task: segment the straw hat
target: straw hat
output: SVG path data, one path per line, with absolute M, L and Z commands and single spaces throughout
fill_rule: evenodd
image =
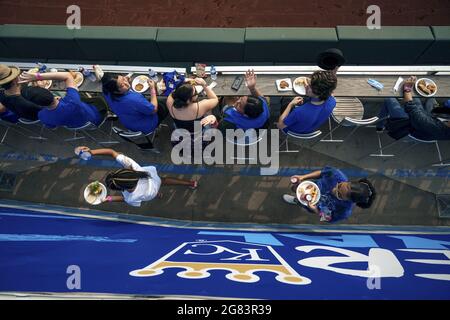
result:
M 7 83 L 15 79 L 20 73 L 21 72 L 19 68 L 12 66 L 14 67 L 9 67 L 5 65 L 1 64 L 0 65 L 0 85 L 6 84 Z

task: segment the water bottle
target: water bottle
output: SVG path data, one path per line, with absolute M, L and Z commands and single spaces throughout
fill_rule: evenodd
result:
M 100 66 L 98 65 L 93 65 L 93 68 L 95 76 L 97 81 L 99 81 L 103 78 L 104 74 L 104 73 Z
M 86 69 L 85 69 L 82 67 L 81 66 L 79 70 L 84 76 L 84 77 L 89 79 L 90 81 L 95 82 L 97 80 L 95 74 Z
M 149 71 L 149 75 L 150 79 L 154 81 L 155 83 L 158 82 L 159 79 L 156 71 L 150 68 Z
M 92 158 L 92 154 L 90 152 L 86 151 L 80 151 L 79 156 L 82 160 L 90 160 Z
M 215 66 L 211 66 L 210 71 L 210 77 L 212 80 L 216 80 L 217 78 L 217 72 Z
M 38 71 L 39 73 L 43 73 L 46 72 L 47 68 L 47 66 L 45 64 L 38 62 L 36 63 L 39 70 Z

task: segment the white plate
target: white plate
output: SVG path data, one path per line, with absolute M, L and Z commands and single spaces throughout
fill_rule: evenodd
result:
M 286 78 L 284 79 L 280 79 L 276 80 L 276 84 L 278 91 L 292 91 L 292 82 L 290 78 Z M 282 89 L 280 85 L 282 81 L 284 81 L 288 83 L 288 87 Z
M 74 75 L 74 80 L 75 84 L 77 87 L 78 88 L 81 86 L 84 81 L 84 76 L 81 72 L 77 71 L 72 71 L 73 77 Z
M 437 91 L 437 87 L 435 82 L 433 80 L 426 78 L 420 78 L 422 79 L 418 79 L 415 84 L 415 88 L 418 94 L 424 97 L 431 97 L 435 95 Z M 425 80 L 426 85 L 432 84 L 436 86 L 436 89 L 432 94 L 428 95 L 426 93 L 422 92 L 418 86 L 418 83 L 423 80 L 424 82 Z
M 310 194 L 314 187 L 315 189 L 316 187 L 317 193 L 315 197 L 311 202 L 311 206 L 317 204 L 321 196 L 319 187 L 314 182 L 310 181 L 302 181 L 298 186 L 296 192 L 297 199 L 304 205 L 307 206 L 308 204 L 307 202 L 301 199 L 301 196 L 306 193 Z M 307 189 L 306 188 L 310 186 L 311 186 L 312 184 L 313 188 Z
M 149 87 L 148 82 L 149 78 L 148 77 L 144 75 L 140 75 L 140 76 L 135 77 L 133 81 L 132 82 L 132 87 L 135 92 L 142 93 L 148 90 Z M 142 90 L 136 90 L 136 86 L 139 84 L 142 84 L 143 86 Z
M 86 187 L 84 191 L 84 195 L 85 201 L 92 205 L 97 205 L 101 203 L 106 198 L 107 194 L 107 190 L 105 186 L 101 183 L 99 181 L 102 191 L 100 195 L 95 197 L 95 200 L 92 200 L 88 198 L 88 197 L 90 193 L 89 188 L 91 184 L 95 183 L 94 181 L 87 186 Z
M 33 81 L 28 83 L 28 86 L 37 86 L 42 88 L 49 89 L 52 85 L 52 80 L 39 80 L 37 81 Z M 29 73 L 36 73 L 40 70 L 37 68 L 33 68 L 26 71 Z
M 306 89 L 304 85 L 300 85 L 296 84 L 297 81 L 301 79 L 307 80 L 307 77 L 299 77 L 295 79 L 294 78 L 293 85 L 293 90 L 300 95 L 306 95 Z

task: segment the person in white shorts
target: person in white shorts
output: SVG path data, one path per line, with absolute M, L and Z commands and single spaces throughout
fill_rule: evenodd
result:
M 89 152 L 93 155 L 110 155 L 119 163 L 124 167 L 120 169 L 108 173 L 105 179 L 106 186 L 110 189 L 123 192 L 121 196 L 107 196 L 102 202 L 125 202 L 133 206 L 139 207 L 143 201 L 149 201 L 158 196 L 161 197 L 162 195 L 159 191 L 161 185 L 183 185 L 195 190 L 198 185 L 198 181 L 192 180 L 185 180 L 173 178 L 160 178 L 155 167 L 151 166 L 142 167 L 132 159 L 111 149 L 98 149 L 92 150 L 84 146 L 79 146 L 80 150 Z

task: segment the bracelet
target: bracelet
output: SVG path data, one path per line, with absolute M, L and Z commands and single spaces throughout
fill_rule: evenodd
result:
M 108 196 L 104 199 L 107 200 L 108 202 L 112 202 L 112 196 Z
M 157 90 L 153 89 L 151 91 L 152 96 L 153 94 L 156 95 L 156 91 Z
M 34 75 L 36 75 L 36 79 L 39 80 L 43 80 L 43 79 L 40 73 L 38 72 Z

